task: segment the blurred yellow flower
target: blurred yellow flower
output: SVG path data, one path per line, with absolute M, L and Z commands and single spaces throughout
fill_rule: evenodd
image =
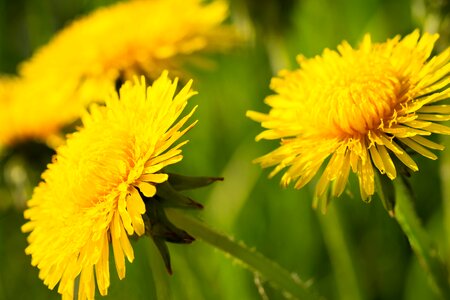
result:
M 199 0 L 144 0 L 136 1 L 120 2 L 109 7 L 100 8 L 89 15 L 74 22 L 55 36 L 49 44 L 43 47 L 27 62 L 22 65 L 19 71 L 21 76 L 34 78 L 43 77 L 47 80 L 62 81 L 62 76 L 81 80 L 86 79 L 109 80 L 111 84 L 122 75 L 127 78 L 136 73 L 148 73 L 158 76 L 162 70 L 176 65 L 178 56 L 194 54 L 199 51 L 217 50 L 229 46 L 233 35 L 230 27 L 220 26 L 228 14 L 228 7 L 224 1 L 216 1 L 206 4 Z
M 45 139 L 62 127 L 75 121 L 86 104 L 103 98 L 118 82 L 132 78 L 132 74 L 142 74 L 154 79 L 165 69 L 180 71 L 182 62 L 194 59 L 198 53 L 221 50 L 231 46 L 236 41 L 233 29 L 227 25 L 221 25 L 228 15 L 228 7 L 224 1 L 213 1 L 205 3 L 199 0 L 145 0 L 123 2 L 107 7 L 98 9 L 91 14 L 74 22 L 60 32 L 46 45 L 41 48 L 27 61 L 19 67 L 18 87 L 10 97 L 11 108 L 6 109 L 0 108 L 9 114 L 8 109 L 14 110 L 10 117 L 13 125 L 0 119 L 0 126 L 9 128 L 0 138 L 0 142 L 9 143 L 30 138 Z
M 264 167 L 276 166 L 269 176 L 273 176 L 283 169 L 287 168 L 281 179 L 282 186 L 286 186 L 295 180 L 295 188 L 299 189 L 310 181 L 326 161 L 326 166 L 316 186 L 315 193 L 317 198 L 325 195 L 332 183 L 331 196 L 338 196 L 345 190 L 350 170 L 358 176 L 361 196 L 364 200 L 374 194 L 374 168 L 391 179 L 397 176 L 395 161 L 399 161 L 415 172 L 419 168 L 407 152 L 411 150 L 431 159 L 438 158 L 429 149 L 443 150 L 442 146 L 424 137 L 433 133 L 450 134 L 450 128 L 436 122 L 450 120 L 450 106 L 437 103 L 449 97 L 450 48 L 428 60 L 439 35 L 424 33 L 421 37 L 417 30 L 402 39 L 398 36 L 383 43 L 372 43 L 369 35 L 365 36 L 359 48 L 353 49 L 346 41 L 340 44 L 337 51 L 326 49 L 321 56 L 310 59 L 298 56 L 300 68 L 293 71 L 281 71 L 278 78 L 272 78 L 271 87 L 277 94 L 266 97 L 265 102 L 272 108 L 268 114 L 250 111 L 246 114 L 267 129 L 259 134 L 255 139 L 281 139 L 281 146 L 256 160 Z
M 29 139 L 44 140 L 52 145 L 55 140 L 59 139 L 57 134 L 63 125 L 67 125 L 79 118 L 82 113 L 85 109 L 87 103 L 73 99 L 70 101 L 63 101 L 63 99 L 68 99 L 69 85 L 76 86 L 76 81 L 62 81 L 59 88 L 47 85 L 41 80 L 27 80 L 17 77 L 0 77 L 0 147 L 13 145 Z M 104 91 L 100 85 L 98 92 L 102 92 L 107 95 L 106 90 L 111 91 L 111 89 L 105 87 Z
M 26 252 L 32 256 L 32 264 L 40 269 L 39 276 L 51 290 L 59 283 L 58 292 L 63 295 L 63 299 L 73 299 L 74 281 L 79 276 L 78 299 L 94 299 L 96 280 L 100 295 L 106 295 L 110 283 L 109 266 L 109 243 L 112 243 L 116 269 L 120 279 L 125 277 L 125 255 L 130 262 L 135 258 L 128 237 L 134 234 L 144 235 L 145 227 L 142 215 L 147 211 L 142 196 L 153 197 L 157 189 L 156 185 L 166 181 L 168 177 L 162 169 L 166 166 L 179 162 L 182 158 L 180 147 L 188 141 L 173 144 L 197 123 L 184 126 L 194 112 L 195 108 L 187 115 L 180 117 L 190 97 L 195 94 L 191 89 L 191 81 L 176 95 L 177 81 L 170 81 L 165 71 L 150 87 L 146 87 L 144 77 L 139 81 L 125 83 L 120 90 L 120 96 L 114 93 L 106 101 L 106 106 L 93 105 L 90 113 L 83 116 L 83 127 L 68 137 L 67 143 L 57 149 L 57 154 L 42 176 L 43 180 L 35 190 L 24 214 L 29 221 L 21 228 L 25 232 L 30 232 Z

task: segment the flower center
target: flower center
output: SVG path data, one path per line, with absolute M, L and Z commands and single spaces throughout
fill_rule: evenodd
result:
M 342 137 L 353 137 L 366 134 L 370 130 L 375 129 L 381 124 L 382 120 L 392 115 L 394 109 L 398 103 L 398 96 L 401 90 L 401 84 L 391 64 L 384 58 L 373 53 L 372 56 L 354 53 L 358 55 L 347 57 L 339 57 L 330 68 L 326 70 L 327 76 L 321 76 L 323 82 L 316 82 L 314 89 L 316 103 L 311 106 L 313 110 L 312 116 L 315 120 L 310 124 L 315 124 L 317 130 L 327 135 Z

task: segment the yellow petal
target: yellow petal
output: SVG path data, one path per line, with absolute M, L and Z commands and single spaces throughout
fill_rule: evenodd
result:
M 409 147 L 413 150 L 422 155 L 430 159 L 435 160 L 437 159 L 437 156 L 433 153 L 417 143 L 410 139 L 406 138 L 404 139 L 399 139 L 400 141 Z
M 151 197 L 153 197 L 156 193 L 156 187 L 153 185 L 149 183 L 141 181 L 142 182 L 139 182 L 137 186 L 143 195 L 150 198 Z
M 114 217 L 114 220 L 111 225 L 111 240 L 113 248 L 114 258 L 116 268 L 119 279 L 123 279 L 125 276 L 125 260 L 124 255 L 121 244 L 120 237 L 120 236 L 125 234 L 126 233 L 121 233 L 121 226 L 119 222 L 118 220 L 117 222 L 118 217 Z M 114 235 L 113 232 L 117 232 Z
M 163 173 L 158 173 L 154 174 L 145 174 L 140 177 L 140 180 L 147 182 L 160 183 L 167 181 L 168 177 L 168 175 Z
M 379 145 L 377 148 L 385 168 L 386 174 L 391 180 L 395 178 L 396 178 L 397 172 L 396 174 L 396 169 L 392 160 L 389 155 L 388 151 L 386 149 L 383 145 Z M 402 153 L 404 152 L 399 152 Z

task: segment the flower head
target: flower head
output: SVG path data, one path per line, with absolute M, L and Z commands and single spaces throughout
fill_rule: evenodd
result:
M 42 81 L 25 80 L 18 77 L 0 77 L 0 147 L 5 146 L 13 146 L 31 140 L 45 141 L 50 145 L 58 138 L 57 135 L 63 125 L 68 125 L 78 119 L 85 109 L 87 103 L 79 101 L 60 101 L 67 98 L 67 89 L 63 88 L 59 89 L 45 85 Z M 50 92 L 43 94 L 47 87 Z M 101 92 L 107 93 L 106 89 Z M 103 89 L 99 85 L 99 90 Z
M 232 29 L 221 24 L 227 16 L 227 4 L 222 1 L 216 1 L 206 4 L 199 0 L 148 0 L 144 1 L 127 1 L 99 9 L 87 16 L 77 20 L 57 34 L 47 45 L 38 50 L 32 58 L 21 66 L 19 73 L 24 77 L 45 77 L 49 80 L 56 79 L 60 82 L 62 75 L 69 77 L 75 77 L 79 80 L 108 80 L 112 85 L 120 75 L 128 78 L 138 72 L 146 72 L 156 76 L 160 74 L 162 70 L 176 66 L 177 61 L 181 56 L 194 54 L 200 51 L 208 51 L 222 49 L 229 46 L 233 39 Z
M 32 256 L 32 264 L 40 269 L 40 277 L 51 290 L 59 283 L 58 292 L 68 298 L 73 297 L 75 278 L 79 276 L 79 299 L 93 299 L 95 292 L 95 278 L 101 295 L 106 295 L 110 280 L 109 269 L 109 244 L 112 244 L 116 269 L 121 280 L 125 275 L 125 257 L 131 262 L 134 258 L 133 250 L 128 237 L 134 234 L 141 236 L 146 230 L 143 218 L 146 208 L 143 198 L 153 197 L 157 190 L 156 185 L 167 181 L 168 176 L 162 169 L 167 166 L 179 162 L 182 158 L 180 147 L 188 141 L 175 144 L 195 123 L 184 127 L 196 108 L 186 115 L 180 118 L 189 98 L 193 95 L 190 82 L 176 95 L 177 81 L 169 81 L 166 71 L 147 89 L 144 80 L 124 83 L 119 95 L 111 95 L 104 106 L 94 105 L 89 113 L 84 115 L 82 128 L 68 137 L 66 144 L 59 147 L 53 161 L 42 175 L 43 180 L 35 190 L 24 216 L 29 220 L 21 229 L 25 232 L 30 232 L 26 252 Z
M 224 1 L 213 1 L 206 4 L 199 0 L 153 0 L 151 1 L 128 1 L 101 8 L 86 16 L 75 21 L 57 34 L 49 43 L 41 48 L 27 61 L 20 66 L 18 71 L 19 77 L 18 86 L 11 95 L 12 110 L 22 111 L 22 114 L 13 114 L 14 127 L 0 119 L 0 127 L 9 128 L 5 137 L 0 137 L 0 142 L 4 140 L 11 144 L 16 141 L 35 138 L 44 140 L 78 119 L 83 108 L 93 101 L 101 101 L 117 83 L 131 78 L 135 74 L 143 74 L 153 79 L 165 69 L 179 72 L 184 61 L 192 59 L 200 53 L 228 48 L 235 42 L 234 31 L 228 26 L 221 24 L 227 16 L 227 6 Z
M 366 34 L 359 48 L 354 49 L 346 42 L 341 43 L 336 51 L 326 49 L 321 56 L 310 59 L 298 56 L 300 68 L 293 71 L 281 71 L 278 77 L 272 79 L 271 88 L 277 93 L 267 97 L 265 101 L 272 108 L 268 114 L 250 111 L 246 114 L 267 129 L 259 134 L 256 139 L 281 139 L 281 145 L 275 150 L 257 159 L 263 167 L 275 166 L 270 177 L 287 168 L 280 181 L 285 186 L 295 181 L 295 188 L 301 188 L 312 179 L 326 162 L 326 167 L 317 183 L 315 194 L 319 197 L 325 194 L 332 184 L 331 195 L 338 196 L 344 191 L 350 171 L 357 174 L 362 199 L 366 199 L 374 194 L 374 170 L 393 179 L 397 176 L 396 162 L 400 162 L 413 171 L 419 170 L 417 165 L 408 153 L 412 151 L 432 159 L 438 158 L 429 149 L 443 150 L 442 146 L 428 139 L 432 133 L 450 134 L 450 128 L 438 123 L 450 119 L 450 106 L 438 103 L 450 96 L 449 60 L 450 48 L 440 54 L 429 59 L 438 35 L 422 34 L 415 31 L 402 39 L 398 36 L 383 43 L 372 43 L 370 36 Z

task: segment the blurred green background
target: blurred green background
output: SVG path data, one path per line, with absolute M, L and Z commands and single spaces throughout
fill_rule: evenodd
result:
M 435 299 L 426 277 L 395 220 L 389 217 L 376 196 L 370 204 L 362 202 L 354 181 L 350 192 L 335 201 L 325 216 L 311 208 L 312 196 L 310 185 L 299 191 L 292 188 L 280 189 L 278 178 L 267 180 L 268 171 L 252 164 L 251 160 L 273 149 L 276 142 L 254 142 L 254 138 L 261 130 L 260 125 L 244 117 L 247 109 L 268 112 L 262 100 L 272 92 L 268 88 L 271 77 L 281 68 L 296 68 L 295 57 L 299 52 L 308 57 L 320 54 L 325 47 L 333 49 L 344 39 L 356 46 L 366 32 L 371 33 L 374 41 L 382 42 L 397 34 L 405 35 L 417 28 L 441 33 L 436 49 L 441 50 L 449 46 L 450 18 L 448 1 L 414 0 L 391 1 L 387 0 L 269 0 L 235 0 L 230 3 L 231 20 L 248 38 L 248 42 L 230 53 L 211 56 L 216 63 L 213 70 L 189 69 L 195 80 L 194 87 L 200 93 L 192 99 L 191 105 L 199 104 L 196 116 L 200 123 L 187 135 L 191 142 L 184 149 L 184 160 L 170 169 L 188 175 L 225 176 L 225 181 L 191 193 L 192 197 L 206 206 L 197 216 L 219 231 L 226 233 L 254 248 L 305 280 L 328 299 Z M 23 254 L 26 243 L 25 235 L 21 233 L 23 202 L 30 194 L 48 158 L 48 153 L 38 153 L 6 155 L 1 159 L 0 218 L 0 299 L 59 299 L 57 291 L 50 291 L 38 278 L 38 270 L 30 266 L 30 257 Z M 281 292 L 266 282 L 256 283 L 254 274 L 200 240 L 190 245 L 170 245 L 174 274 L 169 278 L 171 299 L 286 299 Z M 110 0 L 0 0 L 0 72 L 14 73 L 19 62 L 29 57 L 36 48 L 46 43 L 53 34 L 73 19 L 83 15 L 99 6 L 115 2 Z M 420 170 L 412 179 L 418 213 L 427 229 L 444 250 L 448 232 L 443 229 L 443 188 L 450 183 L 442 181 L 439 173 L 444 160 L 432 161 L 416 157 Z M 157 271 L 158 257 L 150 239 L 144 238 L 134 242 L 135 261 L 127 266 L 126 278 L 119 282 L 111 263 L 112 281 L 107 299 L 155 299 L 155 282 L 168 275 Z M 10 178 L 21 178 L 19 184 Z

